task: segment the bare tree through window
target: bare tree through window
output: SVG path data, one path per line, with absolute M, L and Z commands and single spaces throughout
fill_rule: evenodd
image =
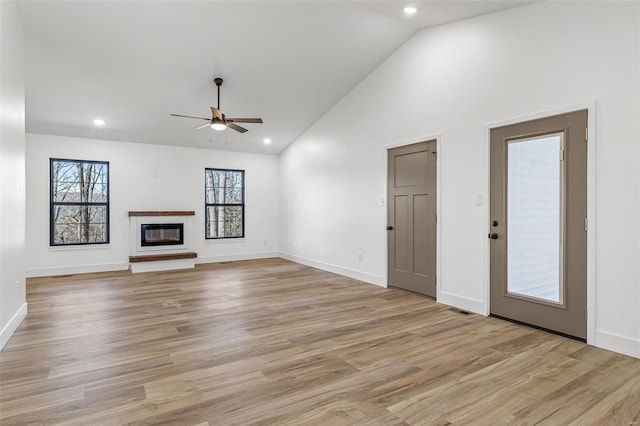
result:
M 244 170 L 205 169 L 205 226 L 207 239 L 228 238 L 237 238 L 244 237 Z
M 50 159 L 51 203 L 50 245 L 100 244 L 109 242 L 109 166 L 108 162 L 58 159 Z

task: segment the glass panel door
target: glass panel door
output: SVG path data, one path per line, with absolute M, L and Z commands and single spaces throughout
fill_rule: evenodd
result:
M 507 293 L 512 296 L 530 298 L 563 305 L 563 251 L 564 147 L 563 132 L 538 137 L 510 140 L 507 146 Z

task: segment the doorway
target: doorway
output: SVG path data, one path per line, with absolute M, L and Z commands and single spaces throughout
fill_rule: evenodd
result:
M 587 110 L 573 112 L 491 129 L 490 138 L 490 282 L 490 311 L 492 315 L 528 324 L 584 340 L 587 334 Z
M 410 145 L 389 149 L 387 154 L 388 166 L 387 188 L 388 212 L 388 285 L 436 298 L 436 180 L 437 144 L 435 139 Z

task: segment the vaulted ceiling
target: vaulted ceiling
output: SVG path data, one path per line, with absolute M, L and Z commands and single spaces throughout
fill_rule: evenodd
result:
M 292 142 L 419 29 L 526 4 L 532 1 L 413 1 L 419 12 L 413 16 L 405 16 L 401 10 L 408 2 L 396 1 L 208 1 L 23 1 L 17 3 L 26 39 L 26 115 L 28 132 L 81 137 L 276 154 Z M 247 124 L 248 132 L 241 135 L 229 129 L 219 132 L 211 129 L 193 130 L 202 121 L 170 117 L 171 113 L 205 117 L 210 116 L 209 107 L 217 105 L 214 77 L 222 77 L 221 108 L 229 117 L 262 117 L 265 124 Z M 107 124 L 98 128 L 92 123 L 95 118 L 103 118 Z M 271 145 L 262 144 L 265 137 L 273 140 Z

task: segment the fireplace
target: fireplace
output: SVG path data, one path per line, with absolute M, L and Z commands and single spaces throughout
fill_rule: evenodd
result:
M 129 211 L 130 227 L 130 268 L 133 273 L 158 271 L 189 268 L 194 268 L 197 255 L 193 250 L 193 237 L 192 233 L 195 211 Z
M 153 223 L 151 224 L 141 224 L 140 241 L 141 247 L 157 246 L 184 245 L 184 223 Z

